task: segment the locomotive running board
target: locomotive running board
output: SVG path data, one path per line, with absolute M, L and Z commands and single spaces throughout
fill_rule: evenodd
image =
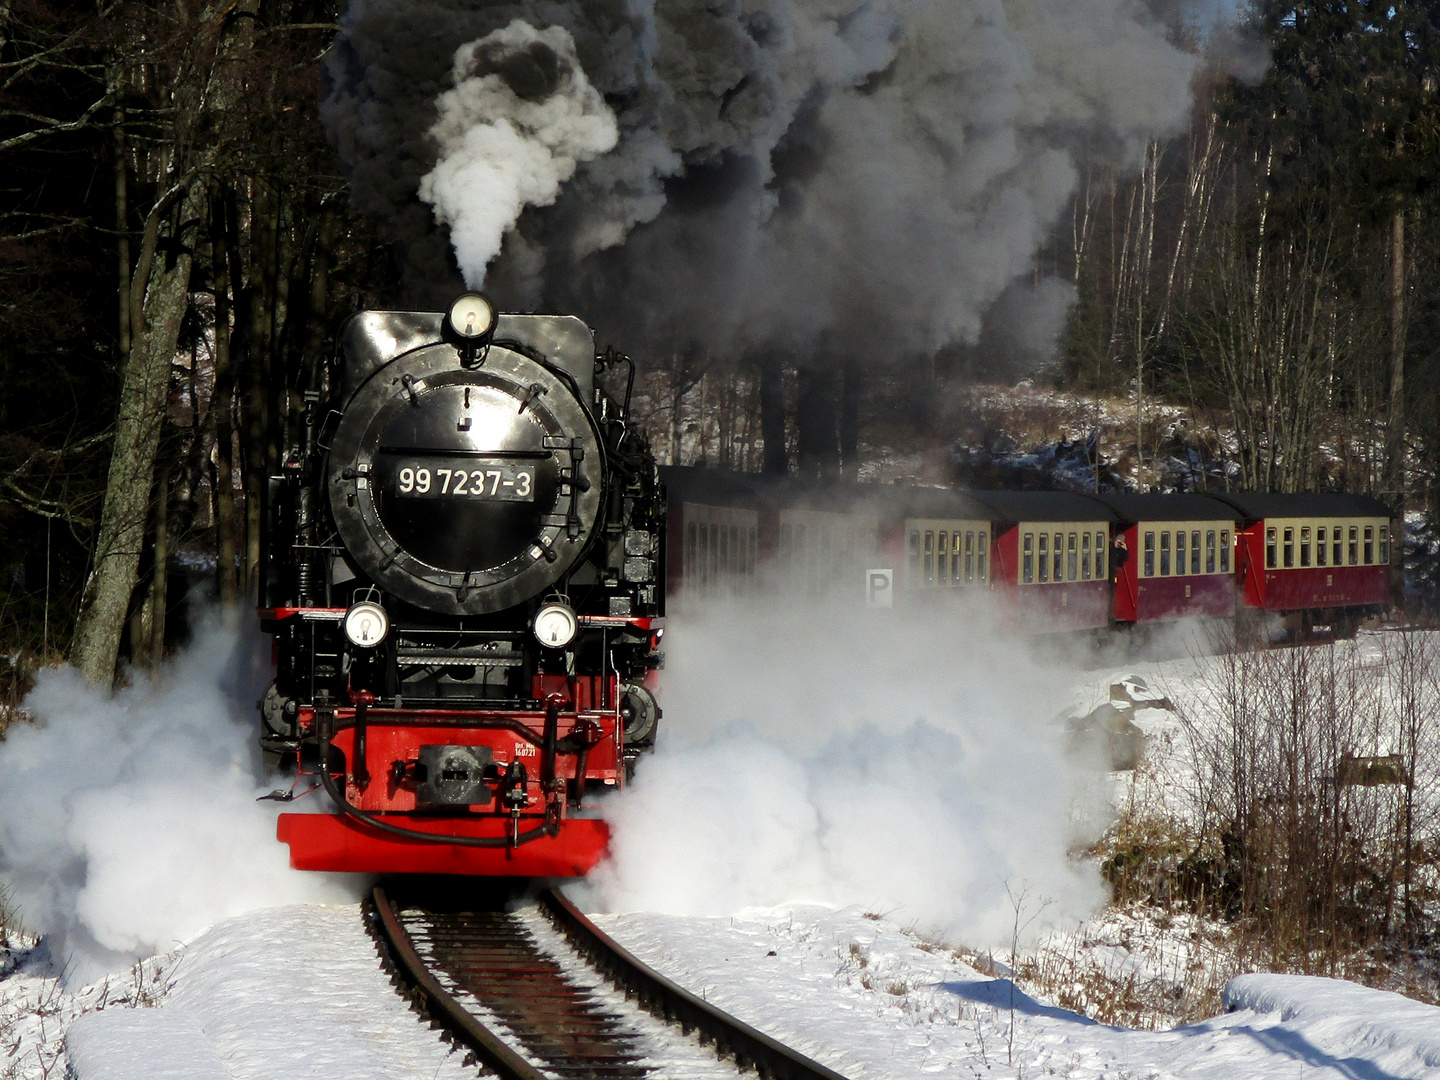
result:
M 342 872 L 533 877 L 583 877 L 604 857 L 609 837 L 608 825 L 598 819 L 570 818 L 563 823 L 558 837 L 542 837 L 513 848 L 483 848 L 409 840 L 384 834 L 336 814 L 280 814 L 277 823 L 277 839 L 290 846 L 290 865 L 297 870 Z M 405 828 L 440 833 L 456 830 L 455 820 L 406 820 Z M 477 835 L 498 834 L 509 822 L 493 818 L 491 827 L 480 830 L 471 825 L 465 832 Z

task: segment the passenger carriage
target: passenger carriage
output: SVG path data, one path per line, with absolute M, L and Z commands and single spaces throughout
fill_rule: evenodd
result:
M 1109 554 L 1114 512 L 1098 500 L 1083 495 L 1060 492 L 973 492 L 970 496 L 990 508 L 992 520 L 992 588 L 1001 594 L 1001 607 L 1016 630 L 1027 633 L 1057 632 L 1092 629 L 1108 626 L 1110 613 Z
M 956 590 L 989 590 L 991 578 L 994 509 L 968 493 L 933 489 L 908 489 L 903 493 L 891 493 L 884 547 L 888 562 L 896 567 L 896 588 L 914 601 L 921 601 L 955 595 Z
M 694 467 L 662 467 L 661 474 L 669 495 L 670 512 L 667 559 L 667 590 L 681 606 L 687 596 L 692 604 L 698 600 L 741 597 L 757 591 L 762 513 L 771 503 L 764 495 L 767 485 L 763 477 Z
M 1247 606 L 1264 611 L 1292 614 L 1309 613 L 1299 621 L 1313 624 L 1334 620 L 1351 625 L 1368 614 L 1378 614 L 1390 599 L 1389 575 L 1391 524 L 1389 508 L 1375 498 L 1348 494 L 1242 494 L 1218 493 L 1210 497 L 1234 508 L 1243 518 L 1237 533 L 1237 585 Z
M 781 594 L 851 598 L 873 595 L 874 578 L 894 581 L 887 593 L 899 607 L 950 605 L 981 597 L 992 598 L 1003 627 L 1026 635 L 1162 622 L 1186 617 L 1231 618 L 1243 607 L 1292 615 L 1297 632 L 1328 622 L 1350 627 L 1388 603 L 1391 526 L 1387 508 L 1376 500 L 1352 495 L 1113 494 L 1100 496 L 1061 492 L 984 492 L 802 481 L 694 468 L 663 469 L 670 493 L 669 585 L 678 598 Z
M 1232 506 L 1201 494 L 1125 494 L 1097 496 L 1118 518 L 1113 542 L 1114 616 L 1117 623 L 1136 624 L 1196 617 L 1231 618 L 1236 613 L 1237 595 L 1233 557 L 1237 523 L 1243 515 Z
M 859 594 L 864 572 L 879 556 L 880 517 L 870 490 L 856 485 L 809 484 L 791 479 L 734 473 L 695 467 L 668 467 L 662 470 L 674 516 L 670 523 L 669 582 L 679 611 L 689 602 L 781 591 L 814 598 L 838 594 L 850 600 Z

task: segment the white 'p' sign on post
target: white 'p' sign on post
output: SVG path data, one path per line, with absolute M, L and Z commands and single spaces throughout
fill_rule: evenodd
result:
M 893 581 L 894 573 L 892 569 L 871 569 L 866 571 L 866 606 L 880 608 L 893 608 Z

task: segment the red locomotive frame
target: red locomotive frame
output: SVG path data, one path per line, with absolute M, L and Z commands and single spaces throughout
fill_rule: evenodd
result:
M 344 812 L 283 813 L 277 821 L 277 838 L 291 847 L 291 867 L 303 870 L 530 877 L 579 876 L 594 868 L 605 855 L 610 834 L 592 802 L 586 802 L 576 778 L 617 790 L 625 786 L 624 728 L 617 675 L 568 677 L 537 672 L 532 681 L 532 697 L 547 704 L 543 710 L 404 709 L 375 707 L 371 695 L 357 693 L 347 705 L 301 708 L 298 729 L 344 756 L 344 771 L 302 768 L 297 778 L 344 800 Z M 486 752 L 497 773 L 496 809 L 437 812 L 420 807 L 416 782 L 404 772 L 425 745 L 469 746 Z M 650 635 L 653 649 L 662 631 L 662 619 L 579 616 L 582 626 L 627 627 Z M 305 609 L 288 608 L 260 612 L 267 623 L 301 615 Z M 506 789 L 505 776 L 518 762 L 524 779 Z M 506 810 L 499 809 L 507 791 L 515 792 Z M 645 682 L 654 690 L 654 673 Z

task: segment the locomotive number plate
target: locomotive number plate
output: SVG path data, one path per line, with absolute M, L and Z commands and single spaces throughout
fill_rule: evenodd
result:
M 534 502 L 535 467 L 531 465 L 495 464 L 474 465 L 464 461 L 442 462 L 401 460 L 394 473 L 394 491 L 400 496 L 420 498 L 454 498 L 490 501 Z

